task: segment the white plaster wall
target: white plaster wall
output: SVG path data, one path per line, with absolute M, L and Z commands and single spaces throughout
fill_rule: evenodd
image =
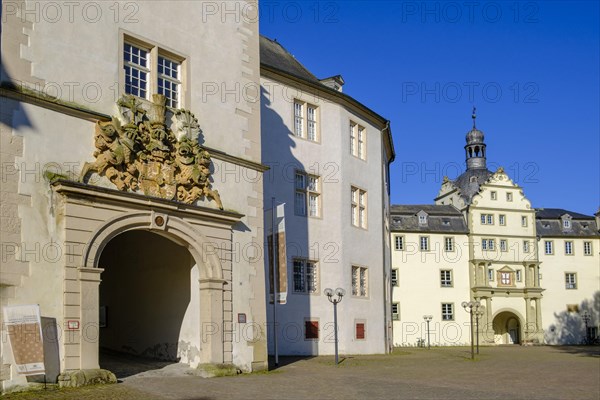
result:
M 553 344 L 565 343 L 572 344 L 577 344 L 584 339 L 585 325 L 580 314 L 585 310 L 593 317 L 588 326 L 600 326 L 600 313 L 598 302 L 600 287 L 600 275 L 599 271 L 600 259 L 600 238 L 589 238 L 543 237 L 539 243 L 542 247 L 544 240 L 554 240 L 554 255 L 546 255 L 543 250 L 539 253 L 543 273 L 541 282 L 545 290 L 542 305 L 542 319 L 546 343 Z M 565 272 L 575 272 L 577 276 L 577 289 L 566 289 Z M 564 240 L 573 240 L 574 255 L 565 255 L 564 250 Z M 586 257 L 583 252 L 583 241 L 592 241 L 592 255 Z M 567 312 L 567 305 L 578 305 L 580 312 Z
M 334 353 L 333 328 L 333 306 L 322 293 L 325 288 L 344 288 L 347 294 L 338 306 L 339 338 L 339 350 L 343 353 L 381 353 L 385 351 L 384 328 L 384 271 L 386 267 L 383 255 L 383 206 L 388 200 L 382 196 L 383 179 L 382 170 L 381 132 L 370 123 L 335 103 L 316 96 L 313 92 L 291 88 L 263 76 L 260 82 L 263 88 L 262 119 L 263 130 L 268 138 L 263 143 L 263 161 L 272 168 L 265 176 L 265 208 L 269 208 L 271 196 L 275 196 L 277 201 L 286 203 L 286 227 L 288 259 L 288 288 L 293 289 L 292 258 L 296 256 L 319 259 L 319 291 L 314 294 L 288 294 L 288 304 L 278 306 L 279 342 L 279 354 L 330 354 Z M 322 181 L 322 218 L 294 216 L 294 171 L 295 167 L 320 176 Z M 320 144 L 293 137 L 293 100 L 295 96 L 319 107 L 320 125 Z M 352 184 L 368 191 L 368 230 L 351 226 L 350 207 L 350 188 Z M 351 156 L 348 129 L 350 119 L 367 127 L 367 162 Z M 351 296 L 351 265 L 360 265 L 369 267 L 369 296 L 365 299 Z M 319 320 L 320 340 L 304 340 L 304 319 Z M 366 340 L 356 340 L 354 330 L 355 320 L 366 320 Z M 270 310 L 267 317 L 272 321 Z
M 462 308 L 461 303 L 470 300 L 470 293 L 468 251 L 468 237 L 464 234 L 410 233 L 392 232 L 392 246 L 395 235 L 405 236 L 405 250 L 396 250 L 392 247 L 392 268 L 398 269 L 399 285 L 393 289 L 393 301 L 399 303 L 400 319 L 393 322 L 393 342 L 395 346 L 416 346 L 418 338 L 427 340 L 427 326 L 422 315 L 432 315 L 433 319 L 430 323 L 430 340 L 432 345 L 464 345 L 470 343 L 469 316 Z M 440 274 L 441 269 L 451 269 L 453 273 L 453 287 L 441 287 Z M 442 321 L 442 303 L 454 303 L 454 321 Z M 444 239 L 447 235 L 455 238 L 455 252 L 444 251 Z M 430 251 L 419 251 L 419 239 L 421 235 L 429 236 Z

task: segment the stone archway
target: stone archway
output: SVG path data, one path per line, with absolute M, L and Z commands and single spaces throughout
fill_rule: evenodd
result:
M 70 181 L 61 181 L 53 185 L 54 190 L 61 195 L 60 204 L 64 217 L 61 224 L 65 239 L 64 245 L 69 251 L 64 268 L 64 282 L 65 298 L 64 305 L 65 333 L 61 342 L 65 356 L 61 366 L 64 371 L 99 368 L 99 288 L 103 269 L 99 262 L 102 251 L 107 244 L 118 235 L 129 231 L 142 230 L 161 235 L 187 249 L 198 267 L 198 283 L 199 309 L 193 311 L 198 315 L 201 346 L 198 362 L 210 364 L 231 363 L 233 359 L 232 326 L 233 315 L 232 276 L 232 259 L 226 255 L 233 242 L 233 227 L 244 216 L 234 212 L 180 204 L 172 201 L 97 187 L 93 187 Z
M 220 261 L 215 252 L 206 252 L 208 242 L 202 234 L 190 224 L 180 218 L 169 214 L 150 211 L 142 211 L 119 215 L 109 220 L 94 231 L 84 250 L 83 268 L 80 275 L 82 298 L 81 311 L 81 322 L 83 326 L 95 325 L 99 326 L 99 315 L 100 311 L 99 292 L 100 275 L 105 269 L 99 264 L 102 251 L 111 240 L 124 233 L 139 230 L 148 231 L 163 236 L 188 249 L 198 267 L 199 275 L 198 287 L 200 292 L 199 311 L 200 315 L 198 333 L 200 337 L 200 354 L 192 366 L 202 363 L 220 364 L 224 362 L 224 329 L 223 286 L 228 283 L 223 279 L 223 272 Z M 99 341 L 81 340 L 81 368 L 99 368 Z
M 496 344 L 520 344 L 522 340 L 522 322 L 518 315 L 512 311 L 500 311 L 493 317 L 494 340 Z

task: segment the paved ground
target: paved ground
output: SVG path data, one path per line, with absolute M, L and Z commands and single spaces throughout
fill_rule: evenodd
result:
M 282 358 L 280 368 L 264 373 L 207 379 L 189 376 L 173 377 L 149 376 L 145 374 L 129 376 L 117 385 L 58 391 L 54 390 L 26 394 L 8 395 L 4 399 L 107 399 L 148 400 L 169 399 L 192 400 L 233 399 L 380 399 L 525 399 L 600 399 L 600 347 L 511 347 L 482 348 L 480 357 L 475 361 L 470 360 L 469 348 L 402 349 L 388 356 L 358 356 L 346 358 L 338 367 L 333 366 L 333 357 L 319 357 L 307 359 Z

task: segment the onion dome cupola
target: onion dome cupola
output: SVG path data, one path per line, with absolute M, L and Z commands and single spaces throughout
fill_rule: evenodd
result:
M 472 115 L 473 123 L 473 128 L 467 133 L 466 138 L 465 153 L 466 151 L 466 162 L 467 170 L 478 169 L 487 169 L 486 164 L 486 146 L 484 142 L 484 133 L 476 128 L 476 109 L 474 106 Z

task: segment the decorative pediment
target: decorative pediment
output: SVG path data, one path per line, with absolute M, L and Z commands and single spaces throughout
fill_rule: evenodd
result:
M 114 118 L 109 122 L 97 122 L 94 139 L 96 149 L 94 153 L 95 161 L 85 163 L 80 176 L 80 182 L 89 183 L 89 178 L 93 172 L 106 178 L 120 190 L 136 192 L 141 191 L 146 195 L 193 204 L 205 197 L 215 201 L 219 208 L 223 207 L 218 191 L 211 188 L 210 155 L 200 144 L 199 137 L 201 131 L 197 118 L 188 110 L 180 109 L 174 111 L 172 127 L 167 125 L 165 99 L 163 95 L 154 94 L 150 110 L 146 110 L 138 99 L 130 95 L 123 96 L 117 103 L 125 124 Z

